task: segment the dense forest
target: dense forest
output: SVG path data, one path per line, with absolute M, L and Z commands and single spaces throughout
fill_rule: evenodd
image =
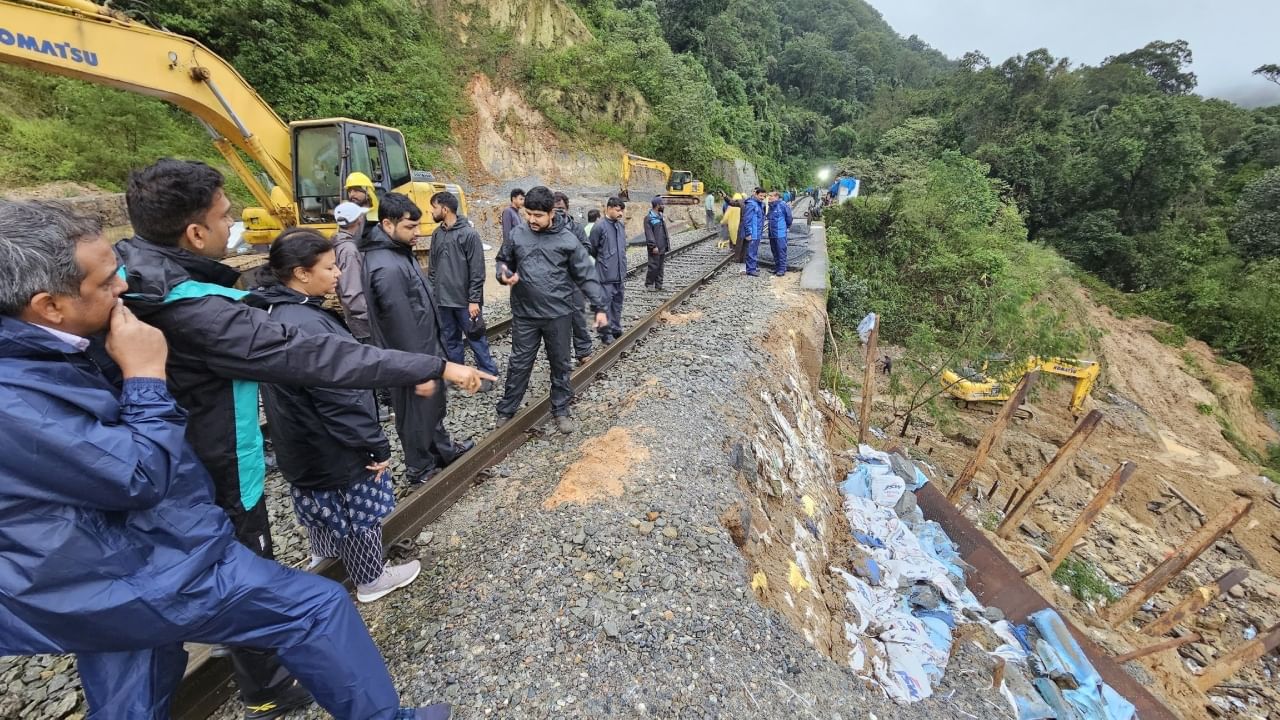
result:
M 1152 314 L 1253 367 L 1264 402 L 1280 402 L 1280 107 L 1252 110 L 1195 95 L 1191 47 L 1173 37 L 1117 54 L 1096 67 L 1080 66 L 1045 49 L 998 62 L 975 52 L 950 60 L 914 36 L 903 38 L 863 0 L 716 0 L 567 0 L 594 33 L 588 44 L 541 50 L 515 46 L 510 36 L 477 20 L 463 44 L 443 11 L 409 0 L 230 0 L 121 0 L 113 4 L 149 23 L 194 36 L 230 60 L 286 119 L 345 114 L 403 128 L 417 160 L 432 166 L 450 141 L 450 125 L 468 112 L 462 92 L 469 74 L 479 70 L 518 88 L 566 134 L 579 142 L 622 141 L 635 150 L 693 169 L 717 187 L 711 164 L 718 158 L 745 157 L 755 162 L 767 184 L 811 184 L 815 167 L 829 164 L 862 177 L 872 197 L 832 222 L 836 231 L 884 241 L 906 227 L 916 239 L 950 233 L 946 247 L 894 257 L 896 273 L 920 271 L 938 283 L 958 277 L 976 285 L 939 293 L 939 324 L 993 280 L 996 267 L 1027 275 L 1048 261 L 1035 248 L 1054 248 L 1118 310 Z M 117 189 L 128 169 L 165 153 L 216 159 L 197 123 L 157 102 L 8 67 L 0 69 L 0 169 L 6 187 L 69 179 Z M 865 302 L 870 272 L 852 257 L 843 269 L 853 284 L 835 293 L 833 302 Z M 643 112 L 622 117 L 608 112 L 618 98 L 635 99 Z M 1007 297 L 1026 298 L 1036 287 L 1010 288 Z M 1260 74 L 1280 82 L 1280 68 L 1268 66 Z

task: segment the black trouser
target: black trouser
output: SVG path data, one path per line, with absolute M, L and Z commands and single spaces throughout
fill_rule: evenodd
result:
M 664 274 L 665 252 L 656 254 L 651 252 L 648 256 L 648 264 L 646 278 L 646 287 L 654 287 L 661 288 L 663 284 Z
M 398 387 L 391 390 L 392 404 L 395 414 L 395 425 L 404 453 L 407 479 L 412 483 L 429 471 L 446 466 L 454 460 L 458 453 L 444 425 L 447 406 L 447 389 L 444 380 L 436 380 L 437 390 L 429 397 L 422 397 L 415 394 L 414 387 Z
M 575 288 L 572 302 L 576 310 L 571 314 L 572 322 L 572 333 L 573 353 L 575 358 L 583 358 L 589 356 L 593 350 L 592 338 L 584 312 L 584 304 L 585 300 L 581 290 Z
M 245 705 L 259 705 L 273 700 L 276 692 L 285 688 L 291 678 L 289 671 L 282 666 L 274 650 L 260 650 L 243 647 L 229 648 L 235 681 Z M 228 514 L 237 540 L 259 556 L 274 561 L 274 551 L 265 494 L 254 507 L 244 512 Z
M 608 338 L 616 339 L 622 335 L 622 312 L 624 293 L 624 283 L 601 283 L 605 304 L 605 309 L 608 319 L 608 324 L 604 327 L 599 329 L 599 335 L 602 341 Z
M 525 395 L 540 342 L 545 348 L 551 369 L 551 412 L 553 416 L 569 415 L 568 407 L 572 394 L 570 379 L 571 368 L 570 351 L 571 320 L 569 315 L 550 319 L 523 317 L 515 314 L 511 324 L 511 354 L 508 364 L 505 390 L 496 410 L 499 415 L 512 416 L 518 411 Z

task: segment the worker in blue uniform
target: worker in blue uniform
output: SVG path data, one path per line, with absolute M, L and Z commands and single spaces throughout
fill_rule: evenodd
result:
M 765 229 L 764 221 L 765 209 L 765 191 L 761 187 L 756 187 L 752 195 L 745 200 L 743 205 L 741 222 L 744 228 L 743 234 L 746 242 L 745 265 L 745 274 L 753 277 L 758 275 L 758 255 L 759 245 Z
M 170 704 L 186 667 L 185 641 L 275 651 L 281 663 L 329 714 L 344 719 L 449 718 L 448 705 L 402 709 L 384 662 L 343 587 L 330 580 L 279 565 L 238 542 L 226 512 L 215 503 L 213 482 L 185 437 L 188 417 L 166 386 L 168 346 L 162 332 L 136 318 L 119 300 L 127 286 L 116 258 L 97 221 L 82 218 L 53 203 L 0 201 L 0 479 L 0 655 L 73 653 L 93 720 L 157 720 L 170 717 Z
M 780 197 L 778 192 L 774 191 L 771 195 L 767 220 L 770 232 L 770 247 L 775 266 L 775 275 L 780 277 L 785 275 L 787 267 L 787 251 L 788 233 L 793 221 L 791 208 L 784 198 Z

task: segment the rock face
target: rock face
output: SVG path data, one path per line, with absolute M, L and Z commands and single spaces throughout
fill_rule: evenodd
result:
M 474 76 L 468 87 L 468 95 L 475 110 L 474 122 L 459 140 L 473 146 L 464 149 L 464 155 L 476 158 L 480 167 L 470 169 L 497 179 L 532 178 L 546 184 L 605 185 L 617 184 L 620 174 L 621 147 L 610 147 L 588 150 L 562 146 L 545 117 L 531 106 L 513 88 L 495 88 L 487 75 Z
M 759 184 L 759 177 L 753 164 L 747 161 L 739 159 L 732 160 L 718 160 L 713 163 L 713 170 L 728 182 L 735 191 L 745 193 L 750 191 Z
M 468 30 L 479 25 L 488 25 L 508 32 L 519 45 L 542 48 L 567 45 L 578 45 L 589 41 L 592 36 L 590 29 L 563 0 L 487 0 L 483 2 L 466 2 L 450 3 L 443 0 L 434 0 L 431 5 L 436 13 L 451 13 L 464 42 L 469 41 Z

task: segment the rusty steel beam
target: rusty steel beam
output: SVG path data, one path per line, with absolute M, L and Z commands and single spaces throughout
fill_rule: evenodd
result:
M 1201 636 L 1197 633 L 1190 633 L 1181 636 L 1153 644 L 1116 656 L 1115 662 L 1122 663 L 1159 652 L 1180 647 L 1187 644 L 1201 641 Z
M 957 546 L 965 562 L 974 567 L 976 571 L 966 576 L 968 586 L 983 604 L 1000 608 L 1010 622 L 1025 623 L 1030 614 L 1053 606 L 1021 578 L 1019 570 L 1010 562 L 981 530 L 974 526 L 931 482 L 917 492 L 917 501 L 926 518 L 938 522 Z M 1064 615 L 1063 620 L 1105 682 L 1136 706 L 1139 717 L 1143 720 L 1179 720 L 1144 685 L 1133 678 L 1100 647 L 1077 628 Z
M 1103 413 L 1095 408 L 1076 427 L 1062 447 L 1058 451 L 1050 462 L 1034 480 L 1026 492 L 1022 495 L 1009 513 L 998 527 L 995 534 L 1001 538 L 1009 538 L 1036 502 L 1072 460 L 1103 419 Z
M 1238 498 L 1202 527 L 1182 544 L 1174 552 L 1134 585 L 1126 595 L 1103 611 L 1102 615 L 1107 624 L 1113 627 L 1130 618 L 1145 601 L 1163 588 L 1249 512 L 1253 502 L 1246 498 Z
M 1221 576 L 1213 583 L 1196 588 L 1171 609 L 1143 628 L 1141 632 L 1154 637 L 1167 633 L 1180 623 L 1193 616 L 1214 600 L 1220 597 L 1248 577 L 1249 571 L 1245 568 L 1235 568 Z
M 1253 639 L 1238 645 L 1205 669 L 1201 675 L 1193 679 L 1193 683 L 1198 690 L 1206 693 L 1236 673 L 1246 665 L 1253 662 L 1280 646 L 1280 623 L 1277 623 Z
M 880 320 L 880 316 L 876 314 L 867 345 L 861 403 L 859 415 L 859 424 L 858 443 L 865 443 L 867 431 L 870 423 L 870 415 L 875 388 L 875 358 Z
M 947 494 L 948 499 L 953 503 L 958 502 L 962 494 L 985 463 L 989 452 L 1002 435 L 1017 409 L 1022 405 L 1029 390 L 1039 376 L 1039 371 L 1035 370 L 1023 376 L 1011 397 L 1007 400 L 992 424 L 983 435 L 973 456 L 957 478 Z

